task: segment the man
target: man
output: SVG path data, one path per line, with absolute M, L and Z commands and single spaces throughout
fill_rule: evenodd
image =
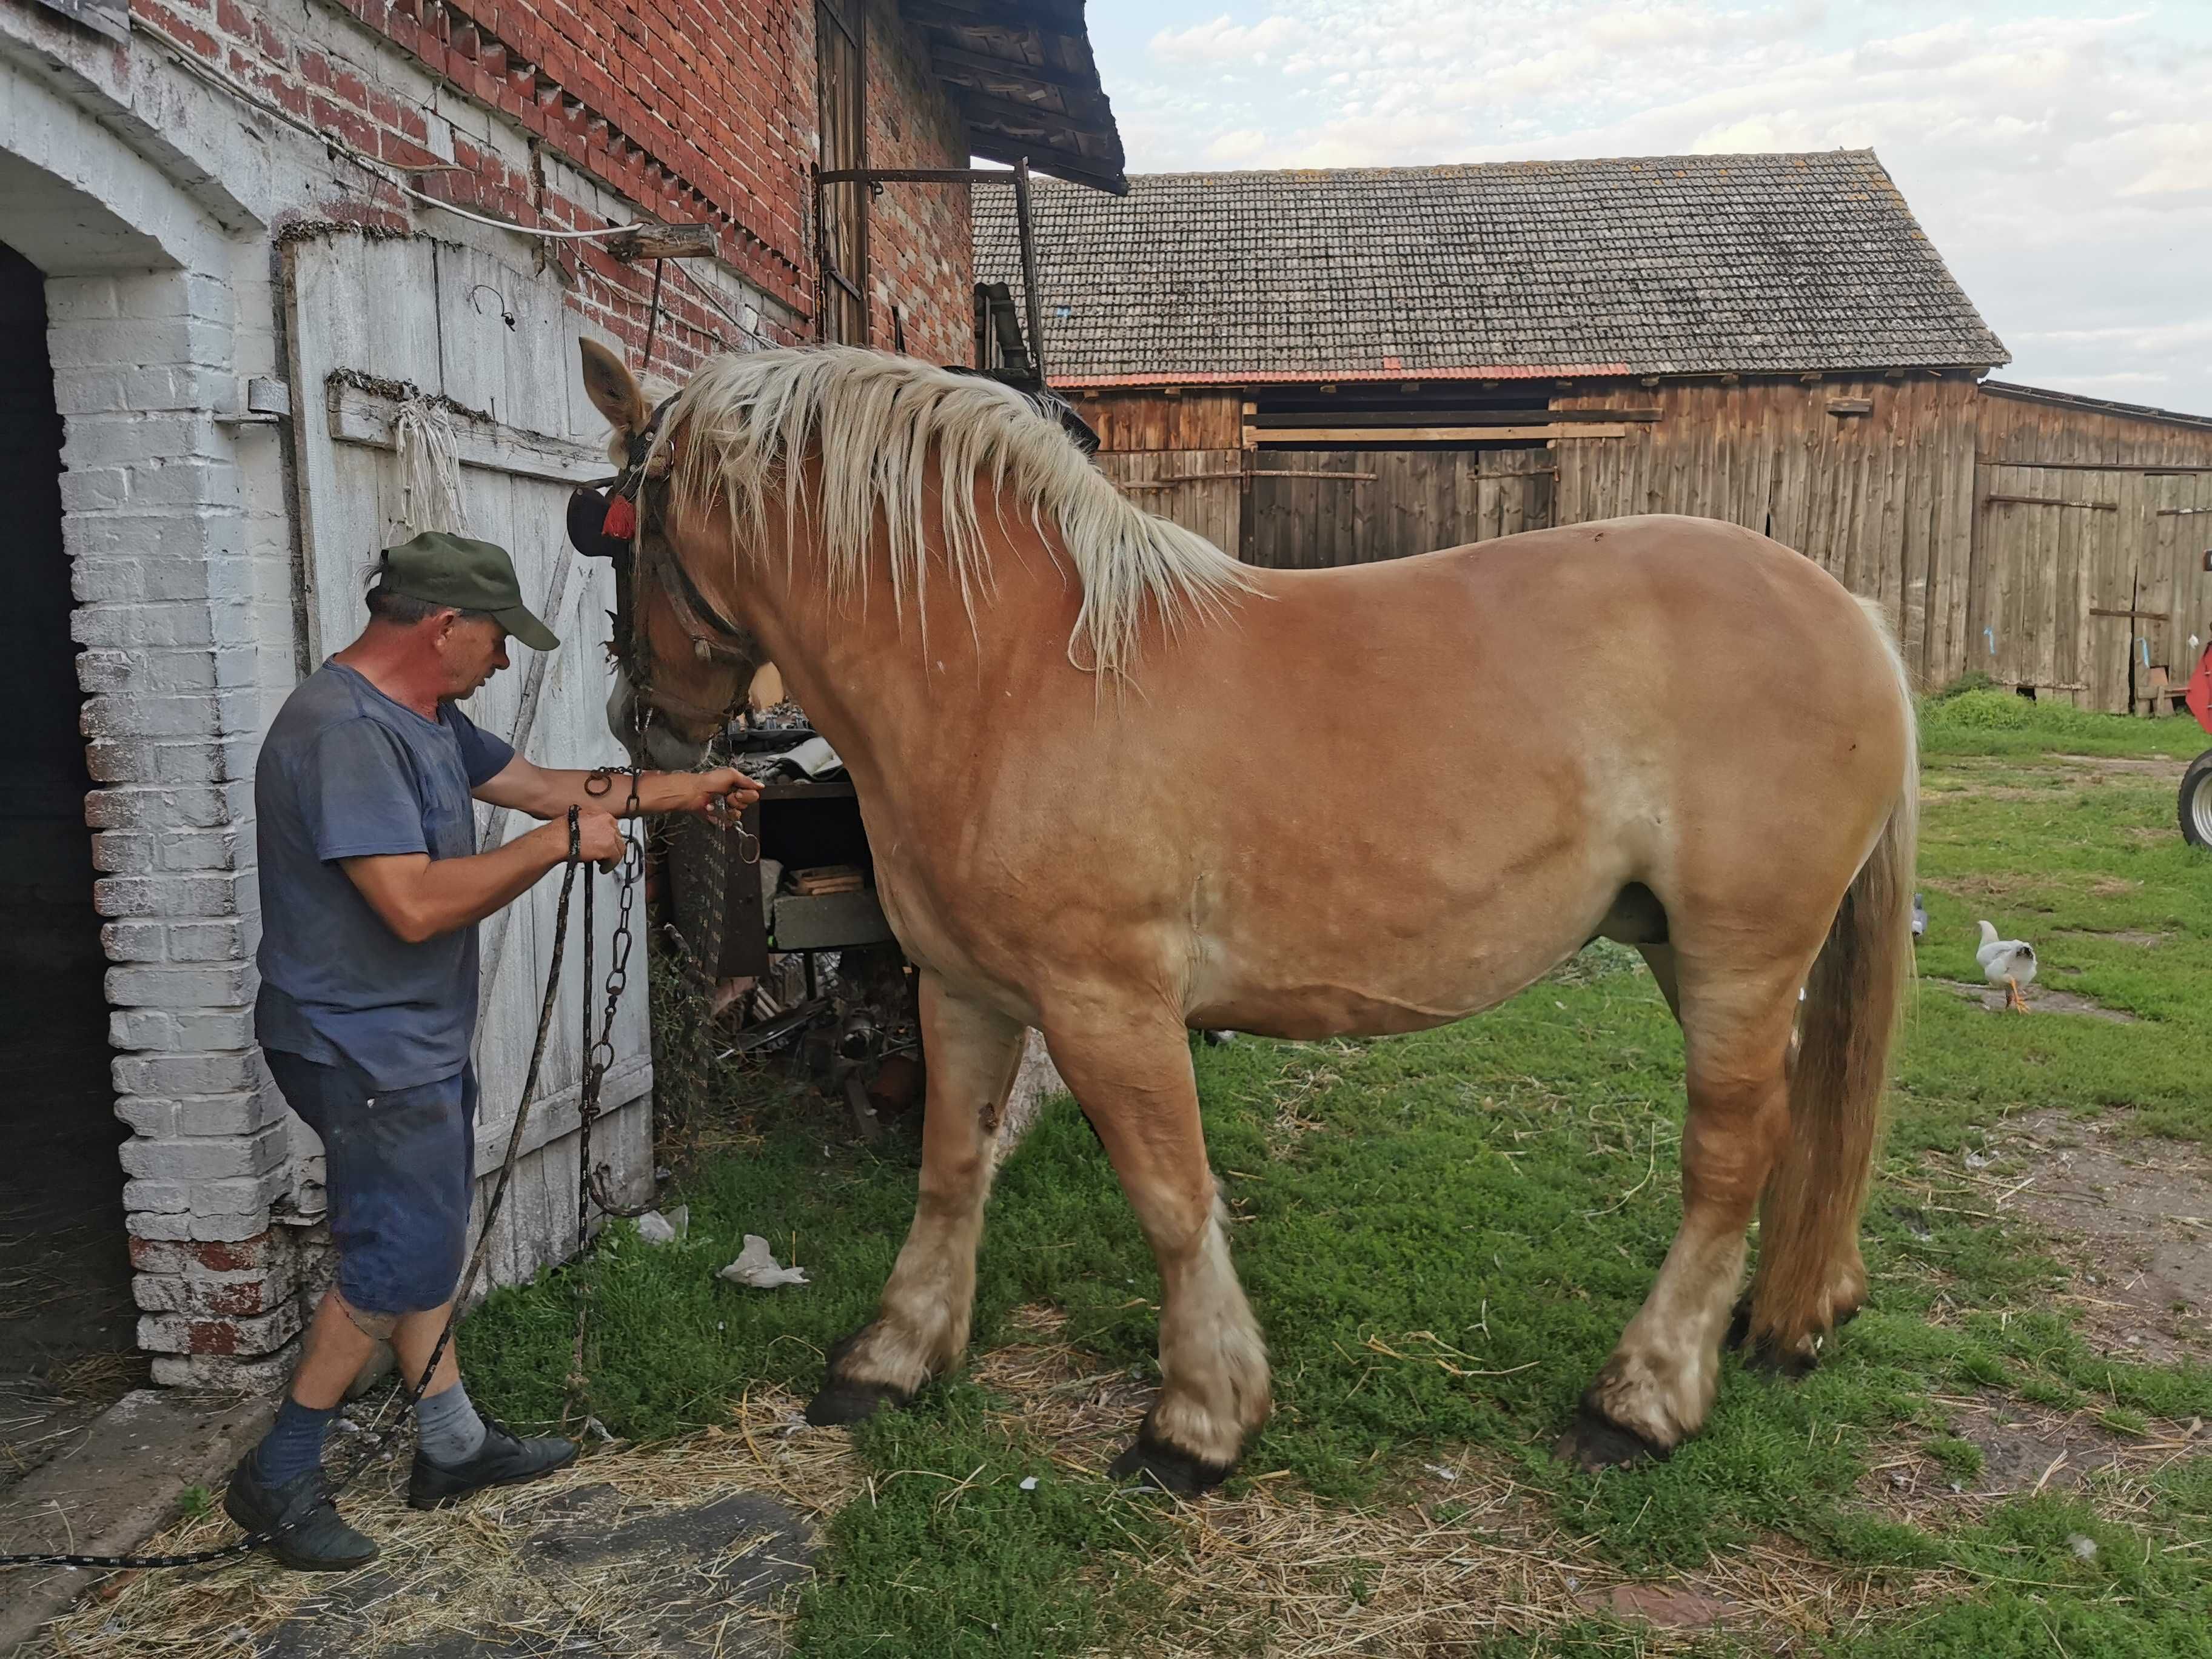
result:
M 283 1528 L 271 1547 L 287 1566 L 343 1571 L 374 1559 L 378 1547 L 338 1516 L 320 1467 L 324 1437 L 349 1386 L 380 1341 L 390 1340 L 409 1385 L 418 1379 L 446 1323 L 465 1253 L 471 1206 L 477 1084 L 469 1063 L 479 990 L 476 926 L 566 861 L 569 808 L 579 809 L 579 851 L 587 860 L 617 860 L 624 846 L 611 811 L 627 810 L 628 783 L 594 795 L 586 772 L 541 769 L 476 726 L 455 706 L 507 665 L 507 638 L 549 652 L 559 641 L 525 605 L 508 554 L 492 544 L 432 532 L 383 554 L 363 633 L 294 690 L 264 742 L 255 785 L 263 932 L 256 1034 L 285 1102 L 322 1137 L 337 1275 L 307 1333 L 303 1355 L 274 1427 L 232 1474 L 224 1507 L 243 1528 Z M 572 1462 L 577 1449 L 564 1438 L 520 1439 L 478 1415 L 468 1399 L 450 1344 L 416 1408 L 417 1443 L 408 1501 L 431 1509 L 486 1487 L 532 1480 Z M 732 769 L 699 774 L 646 773 L 637 782 L 641 811 L 716 813 L 750 803 L 758 787 Z M 476 850 L 472 799 L 514 809 L 549 822 L 487 853 Z

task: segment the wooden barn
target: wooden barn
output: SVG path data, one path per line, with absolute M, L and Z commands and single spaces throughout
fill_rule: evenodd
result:
M 1543 526 L 1646 512 L 1689 512 L 1744 523 L 1798 549 L 1888 608 L 1916 669 L 1931 687 L 1977 670 L 2025 692 L 2106 709 L 2166 709 L 2212 629 L 2212 421 L 1988 381 L 2009 355 L 1949 272 L 1871 151 L 1137 177 L 1123 198 L 1042 181 L 1032 198 L 1038 301 L 1028 307 L 1010 204 L 980 199 L 976 225 L 981 354 L 1032 353 L 1102 437 L 1101 465 L 1139 499 L 1261 565 L 1321 566 L 1393 557 Z M 1030 316 L 1039 340 L 1013 337 Z

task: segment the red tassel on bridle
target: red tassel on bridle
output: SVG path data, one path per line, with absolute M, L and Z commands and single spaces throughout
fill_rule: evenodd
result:
M 609 502 L 603 525 L 604 534 L 612 539 L 626 542 L 635 539 L 637 529 L 637 518 L 635 505 L 628 496 L 616 495 Z

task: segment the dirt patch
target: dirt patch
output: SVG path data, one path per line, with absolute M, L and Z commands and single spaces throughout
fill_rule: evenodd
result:
M 2170 933 L 2152 931 L 2127 930 L 2061 929 L 2058 936 L 2148 947 L 2161 946 L 2175 936 Z M 2172 832 L 2160 831 L 2162 835 Z
M 2136 1016 L 2122 1010 L 2108 1007 L 2087 997 L 2039 982 L 2024 993 L 2032 1013 L 2063 1014 L 2089 1018 L 2121 1024 L 2139 1023 Z M 1932 977 L 1926 981 L 2000 1014 L 2007 1011 L 2007 994 L 2003 988 Z
M 1978 1398 L 1940 1400 L 1951 1417 L 1947 1435 L 1876 1454 L 1861 1483 L 1862 1494 L 1879 1510 L 1924 1525 L 1971 1520 L 1994 1504 L 2046 1491 L 2090 1491 L 2099 1498 L 2126 1504 L 2129 1492 L 2170 1463 L 2212 1452 L 2212 1440 L 2200 1422 L 2154 1424 L 2143 1436 L 2117 1435 L 2086 1414 L 2063 1413 L 2021 1401 Z M 1978 1457 L 1978 1471 L 1969 1474 L 1958 1448 L 1962 1442 Z
M 2149 1362 L 2212 1361 L 2212 1161 L 2201 1147 L 2170 1140 L 2130 1136 L 2109 1120 L 2085 1121 L 2058 1113 L 2038 1113 L 2011 1120 L 1991 1131 L 1988 1152 L 1970 1154 L 1960 1178 L 1982 1192 L 1990 1211 L 2035 1223 L 2075 1279 L 2059 1299 L 2080 1314 L 2085 1338 L 2104 1352 Z
M 2047 890 L 2054 884 L 2051 877 L 2039 875 L 1994 873 L 1951 878 L 1925 878 L 1923 886 L 1969 902 L 1990 899 L 2008 899 L 2027 892 Z
M 2052 757 L 2069 767 L 2106 775 L 2130 775 L 2166 777 L 2174 775 L 2176 768 L 2185 764 L 2186 757 L 2117 757 L 2060 754 Z

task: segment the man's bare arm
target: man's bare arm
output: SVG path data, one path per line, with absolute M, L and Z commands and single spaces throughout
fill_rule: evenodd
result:
M 477 922 L 510 903 L 568 857 L 568 835 L 564 810 L 562 821 L 548 823 L 493 850 L 467 857 L 438 860 L 422 853 L 356 857 L 340 860 L 342 868 L 386 925 L 404 941 L 418 944 Z M 587 860 L 610 860 L 623 855 L 619 826 L 603 810 L 594 807 L 579 813 L 580 851 Z
M 518 755 L 502 769 L 474 791 L 477 799 L 550 821 L 573 806 L 623 817 L 629 814 L 629 779 L 623 774 L 612 775 L 611 787 L 595 794 L 589 785 L 596 775 L 582 770 L 542 768 Z M 647 815 L 684 811 L 706 814 L 725 805 L 732 811 L 740 811 L 758 795 L 758 784 L 734 769 L 725 768 L 705 773 L 644 772 L 637 778 L 638 811 Z

